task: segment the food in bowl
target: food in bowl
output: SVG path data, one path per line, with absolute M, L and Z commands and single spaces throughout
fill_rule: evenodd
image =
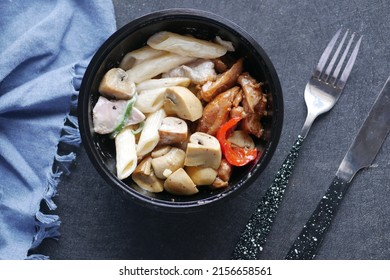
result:
M 141 188 L 149 192 L 156 193 L 165 191 L 174 195 L 188 196 L 198 193 L 200 187 L 206 186 L 213 189 L 228 188 L 232 169 L 249 164 L 262 155 L 253 138 L 258 139 L 263 138 L 262 118 L 268 115 L 267 94 L 262 91 L 262 83 L 253 78 L 244 66 L 244 58 L 237 56 L 232 42 L 226 41 L 217 35 L 213 42 L 167 31 L 161 31 L 148 38 L 145 46 L 128 52 L 117 66 L 107 71 L 100 82 L 99 89 L 100 96 L 93 109 L 93 126 L 96 133 L 106 135 L 115 142 L 116 158 L 116 174 L 119 180 L 123 180 L 129 177 Z
M 125 197 L 143 206 L 158 210 L 172 212 L 189 212 L 202 210 L 232 198 L 249 187 L 260 178 L 263 171 L 267 166 L 275 151 L 281 134 L 283 119 L 283 95 L 278 76 L 271 61 L 260 45 L 244 30 L 235 24 L 215 14 L 203 11 L 191 9 L 169 9 L 145 15 L 131 21 L 117 31 L 104 42 L 93 57 L 87 68 L 83 78 L 78 99 L 78 120 L 82 142 L 86 152 L 97 172 L 112 187 Z M 149 38 L 159 32 L 164 30 L 178 34 L 185 35 L 189 34 L 196 38 L 214 42 L 217 35 L 225 41 L 231 42 L 235 50 L 225 54 L 227 68 L 216 59 L 212 59 L 215 65 L 215 71 L 227 71 L 239 58 L 243 58 L 244 70 L 260 83 L 262 92 L 266 95 L 267 103 L 267 114 L 261 118 L 262 134 L 261 138 L 251 137 L 258 151 L 257 158 L 244 166 L 232 168 L 227 186 L 219 188 L 211 187 L 197 187 L 198 193 L 191 195 L 174 195 L 167 191 L 157 192 L 146 191 L 137 185 L 132 178 L 134 173 L 125 179 L 120 180 L 117 176 L 117 166 L 115 141 L 109 138 L 109 134 L 99 134 L 94 131 L 93 116 L 93 109 L 101 96 L 99 88 L 101 82 L 108 71 L 114 68 L 120 68 L 120 64 L 128 53 L 142 48 L 149 47 L 146 43 Z M 209 176 L 211 169 L 197 173 L 199 178 Z M 184 86 L 191 90 L 194 86 L 185 86 L 189 79 L 181 78 Z M 155 83 L 157 79 L 152 79 L 151 83 L 146 83 L 142 86 L 147 87 Z M 234 132 L 229 141 L 233 142 L 236 137 Z M 231 166 L 221 164 L 221 168 L 227 169 Z M 133 64 L 135 59 L 130 57 L 128 63 Z M 112 98 L 105 98 L 109 101 L 118 101 Z M 189 126 L 187 122 L 188 129 L 195 129 Z M 171 125 L 171 120 L 165 125 Z M 184 168 L 188 174 L 189 168 Z M 144 113 L 145 117 L 151 113 Z

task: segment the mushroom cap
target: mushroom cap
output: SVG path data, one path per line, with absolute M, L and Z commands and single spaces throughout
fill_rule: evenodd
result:
M 205 133 L 201 132 L 196 132 L 190 136 L 186 151 L 186 156 L 184 164 L 186 166 L 195 166 L 210 167 L 216 169 L 218 168 L 221 162 L 222 157 L 222 153 L 221 148 L 219 142 L 215 137 Z
M 129 78 L 127 72 L 120 68 L 112 68 L 105 74 L 99 86 L 99 92 L 104 96 L 111 98 L 128 100 L 128 99 L 132 98 L 136 91 L 135 85 Z
M 164 179 L 167 177 L 163 174 L 169 170 L 172 172 L 176 171 L 178 169 L 183 167 L 184 165 L 185 152 L 182 150 L 175 147 L 172 147 L 167 153 L 162 156 L 154 158 L 153 158 L 151 162 L 152 166 L 157 178 Z
M 173 117 L 167 117 L 163 119 L 161 126 L 159 129 L 160 140 L 159 144 L 168 145 L 170 144 L 181 143 L 187 140 L 188 134 L 188 128 L 187 123 L 183 120 L 179 118 Z
M 215 169 L 208 167 L 191 166 L 187 166 L 185 169 L 187 173 L 195 184 L 199 186 L 206 185 L 211 185 L 215 180 L 217 176 L 217 172 Z
M 179 168 L 174 172 L 165 180 L 164 185 L 164 189 L 170 193 L 172 194 L 179 195 L 192 195 L 198 193 L 199 191 L 196 187 L 196 186 L 189 176 L 183 168 Z
M 168 115 L 176 115 L 183 119 L 188 120 L 194 122 L 202 117 L 203 109 L 201 102 L 188 88 L 179 86 L 176 86 L 167 88 L 165 96 L 164 105 L 164 109 Z
M 164 190 L 163 185 L 163 181 L 158 179 L 155 175 L 151 165 L 151 160 L 153 159 L 149 156 L 148 156 L 141 161 L 133 172 L 132 177 L 133 180 L 138 186 L 147 191 L 156 193 L 157 192 L 161 192 Z

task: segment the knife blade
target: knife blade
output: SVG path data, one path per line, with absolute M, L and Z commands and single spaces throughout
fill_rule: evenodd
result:
M 322 198 L 311 216 L 305 225 L 286 256 L 286 259 L 298 259 L 302 260 L 309 259 L 314 259 L 323 239 L 340 204 L 353 178 L 358 171 L 371 165 L 385 140 L 390 130 L 390 76 L 386 82 L 354 140 L 347 152 L 340 165 L 333 181 L 326 193 Z

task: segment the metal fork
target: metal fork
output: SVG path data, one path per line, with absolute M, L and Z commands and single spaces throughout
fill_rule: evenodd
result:
M 299 154 L 300 149 L 315 119 L 320 115 L 330 110 L 336 103 L 339 98 L 354 65 L 358 52 L 361 43 L 362 37 L 359 37 L 351 53 L 349 51 L 355 40 L 356 36 L 354 32 L 344 47 L 346 39 L 350 31 L 347 30 L 335 49 L 335 46 L 341 32 L 341 28 L 329 42 L 305 88 L 304 97 L 307 109 L 307 116 L 305 122 L 299 135 L 293 146 L 278 172 L 276 174 L 272 184 L 267 190 L 256 210 L 250 218 L 234 250 L 232 257 L 234 259 L 256 259 L 262 250 L 272 226 L 274 220 L 289 180 L 291 173 Z M 348 55 L 350 57 L 344 66 Z M 340 58 L 340 54 L 343 49 L 344 49 Z

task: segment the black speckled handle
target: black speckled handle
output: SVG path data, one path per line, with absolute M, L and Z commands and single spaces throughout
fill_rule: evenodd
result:
M 315 210 L 309 219 L 298 237 L 288 253 L 285 259 L 296 260 L 305 260 L 314 259 L 327 230 L 328 229 L 335 214 L 348 188 L 349 183 L 342 179 L 336 176 Z
M 263 246 L 270 231 L 279 206 L 281 202 L 291 174 L 297 158 L 298 158 L 299 150 L 303 142 L 304 138 L 298 135 L 298 138 L 294 144 L 287 157 L 279 170 L 276 174 L 273 182 L 266 192 L 256 210 L 252 215 L 249 220 L 244 231 L 241 236 L 233 252 L 232 259 L 256 259 L 263 248 Z

